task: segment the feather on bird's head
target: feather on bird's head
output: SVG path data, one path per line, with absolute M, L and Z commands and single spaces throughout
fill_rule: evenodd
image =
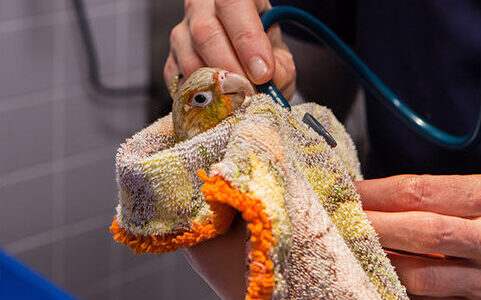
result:
M 178 139 L 184 140 L 192 137 L 215 126 L 226 117 L 233 113 L 234 110 L 242 104 L 246 96 L 254 94 L 254 90 L 250 82 L 244 77 L 240 75 L 216 68 L 201 68 L 196 71 L 177 89 L 172 90 L 171 93 L 173 100 L 173 107 L 172 111 L 173 115 L 174 131 Z

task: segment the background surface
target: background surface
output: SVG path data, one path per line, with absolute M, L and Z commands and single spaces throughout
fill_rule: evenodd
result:
M 210 289 L 191 269 L 180 252 L 163 256 L 146 255 L 134 256 L 126 247 L 114 243 L 107 228 L 112 220 L 117 200 L 114 166 L 114 155 L 119 143 L 146 125 L 146 97 L 115 99 L 99 97 L 88 87 L 86 61 L 70 0 L 0 0 L 0 247 L 80 299 L 218 299 Z M 147 83 L 150 70 L 149 55 L 150 0 L 85 0 L 100 58 L 102 77 L 111 85 Z M 168 41 L 168 31 L 180 19 L 183 1 L 163 0 L 155 4 L 165 11 L 163 38 Z M 168 42 L 159 50 L 167 52 Z

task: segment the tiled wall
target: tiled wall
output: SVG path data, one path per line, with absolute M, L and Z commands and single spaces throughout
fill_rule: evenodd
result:
M 145 96 L 122 99 L 112 99 L 98 96 L 90 90 L 86 80 L 86 61 L 69 0 L 0 0 L 0 247 L 21 260 L 77 297 L 86 299 L 217 299 L 211 290 L 188 266 L 181 253 L 162 256 L 134 256 L 125 247 L 114 243 L 108 231 L 117 200 L 113 163 L 115 149 L 122 140 L 146 125 Z M 137 84 L 148 81 L 149 65 L 149 48 L 150 0 L 85 0 L 99 51 L 103 78 L 111 85 Z M 180 17 L 176 15 L 165 19 L 166 32 Z M 164 2 L 167 10 L 171 2 L 178 6 L 179 0 L 155 0 Z

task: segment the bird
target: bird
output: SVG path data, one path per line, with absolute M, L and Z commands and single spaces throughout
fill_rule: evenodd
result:
M 191 138 L 209 129 L 214 127 L 229 115 L 233 114 L 234 110 L 242 104 L 247 96 L 251 96 L 255 94 L 255 90 L 249 80 L 243 76 L 238 74 L 217 68 L 203 67 L 192 73 L 187 79 L 183 80 L 177 77 L 171 85 L 171 96 L 173 100 L 172 111 L 174 134 L 179 141 L 183 141 Z

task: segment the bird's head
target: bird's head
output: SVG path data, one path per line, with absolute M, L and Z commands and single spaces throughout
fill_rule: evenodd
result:
M 200 68 L 191 75 L 178 89 L 174 87 L 171 93 L 173 100 L 173 115 L 174 131 L 179 140 L 184 140 L 190 138 L 215 126 L 226 117 L 233 113 L 233 111 L 243 103 L 246 96 L 254 94 L 254 90 L 250 82 L 243 76 L 219 69 L 215 68 Z

